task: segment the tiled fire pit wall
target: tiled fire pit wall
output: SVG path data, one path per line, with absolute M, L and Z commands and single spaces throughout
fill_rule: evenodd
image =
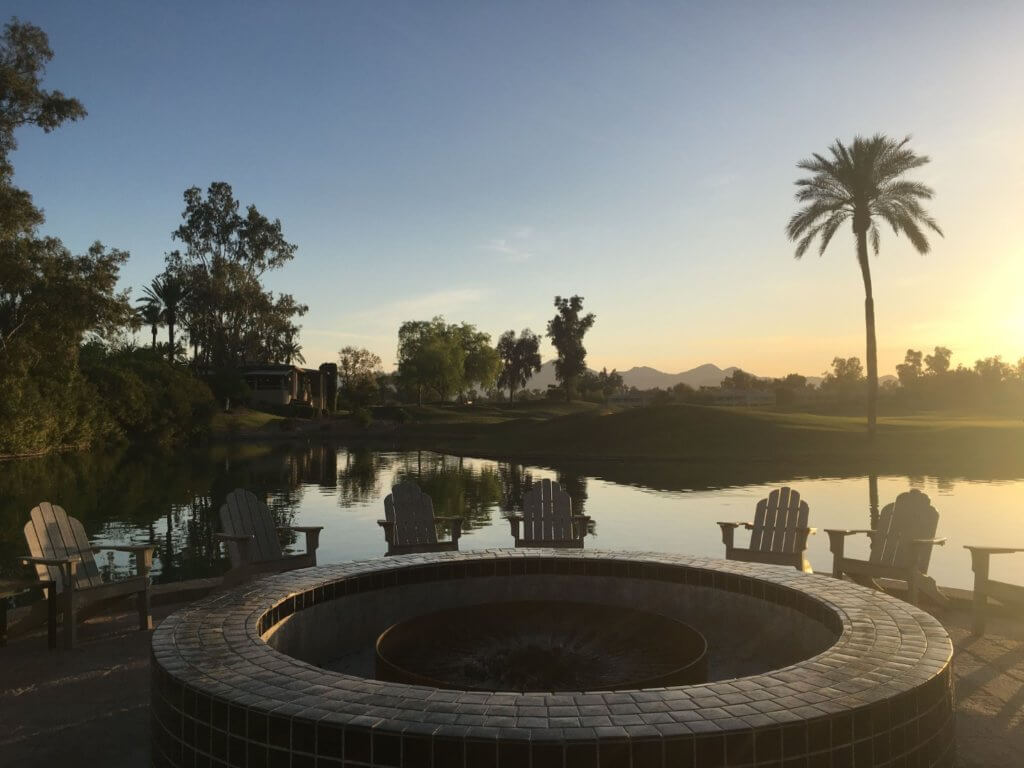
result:
M 167 618 L 153 635 L 153 765 L 162 766 L 517 768 L 703 768 L 754 766 L 761 768 L 860 768 L 864 766 L 953 766 L 951 640 L 937 620 L 904 602 L 846 582 L 775 567 L 673 555 L 585 551 L 493 550 L 406 556 L 302 570 L 267 578 L 235 591 L 208 598 Z M 528 693 L 444 690 L 370 680 L 373 642 L 381 631 L 397 621 L 462 605 L 518 600 L 565 600 L 635 608 L 683 620 L 703 633 L 709 642 L 709 684 L 641 690 Z

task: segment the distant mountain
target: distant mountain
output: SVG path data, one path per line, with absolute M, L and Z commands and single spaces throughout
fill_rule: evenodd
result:
M 731 375 L 738 367 L 732 366 L 723 369 L 713 364 L 708 363 L 680 373 L 666 373 L 648 366 L 640 366 L 619 372 L 626 386 L 643 390 L 655 388 L 668 389 L 682 382 L 695 389 L 705 386 L 713 387 L 719 385 L 723 379 Z M 540 371 L 528 381 L 526 388 L 544 390 L 550 385 L 557 384 L 554 368 L 554 361 L 545 362 Z M 823 379 L 819 376 L 808 376 L 807 382 L 817 387 Z M 879 376 L 880 383 L 897 378 L 891 375 Z
M 725 378 L 735 371 L 735 366 L 722 369 L 712 364 L 705 364 L 690 370 L 674 374 L 666 373 L 647 366 L 635 367 L 620 373 L 626 386 L 647 389 L 658 387 L 667 389 L 682 381 L 695 389 L 703 386 L 716 386 Z M 527 389 L 545 389 L 550 385 L 557 384 L 554 368 L 554 360 L 543 364 L 541 371 L 533 376 L 526 385 Z

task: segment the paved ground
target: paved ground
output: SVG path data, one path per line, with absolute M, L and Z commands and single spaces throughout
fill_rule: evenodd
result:
M 149 634 L 133 629 L 134 613 L 93 618 L 82 627 L 79 647 L 73 651 L 46 651 L 45 634 L 19 638 L 0 651 L 0 760 L 4 765 L 27 766 L 86 764 L 112 768 L 148 766 L 149 742 Z M 973 638 L 969 631 L 970 616 L 966 610 L 952 609 L 940 616 L 955 640 L 958 707 L 957 735 L 959 763 L 964 768 L 1017 768 L 1024 764 L 1024 620 L 994 619 L 985 638 Z M 154 619 L 158 622 L 176 606 L 154 608 Z

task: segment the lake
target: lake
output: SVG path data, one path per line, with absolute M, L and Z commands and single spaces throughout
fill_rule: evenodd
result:
M 383 499 L 393 484 L 411 477 L 433 498 L 437 515 L 464 516 L 462 549 L 512 546 L 506 514 L 521 507 L 522 493 L 542 477 L 559 481 L 573 497 L 575 509 L 593 517 L 593 533 L 586 538 L 586 548 L 680 552 L 720 557 L 725 553 L 716 520 L 750 521 L 756 502 L 782 483 L 796 487 L 811 507 L 811 524 L 821 531 L 809 541 L 808 558 L 816 571 L 829 572 L 832 563 L 824 528 L 867 528 L 870 520 L 869 478 L 863 474 L 816 476 L 785 465 L 707 466 L 652 462 L 606 462 L 548 466 L 448 456 L 422 451 L 393 451 L 328 444 L 243 443 L 172 451 L 133 448 L 87 453 L 64 454 L 0 463 L 0 575 L 18 572 L 16 558 L 27 553 L 21 529 L 33 504 L 46 500 L 60 504 L 84 523 L 90 539 L 97 543 L 152 542 L 157 548 L 153 580 L 163 582 L 221 573 L 228 566 L 212 535 L 218 529 L 217 512 L 229 490 L 243 486 L 265 495 L 280 524 L 324 525 L 318 557 L 321 563 L 381 556 L 385 549 L 382 529 L 375 522 L 383 516 Z M 951 467 L 931 475 L 879 474 L 876 481 L 882 506 L 910 487 L 927 493 L 940 514 L 938 536 L 948 537 L 950 543 L 933 551 L 930 573 L 941 585 L 969 588 L 973 580 L 965 544 L 1024 546 L 1024 471 L 993 476 Z M 993 578 L 1024 584 L 1024 554 L 993 557 Z M 100 566 L 118 572 L 128 568 L 127 556 L 101 553 Z M 848 538 L 847 551 L 856 556 L 867 556 L 867 536 Z M 736 541 L 745 546 L 748 535 L 740 530 Z

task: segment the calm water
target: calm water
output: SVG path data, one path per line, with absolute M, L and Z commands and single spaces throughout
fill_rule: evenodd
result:
M 321 564 L 383 555 L 384 537 L 375 521 L 383 515 L 383 499 L 394 483 L 411 476 L 432 496 L 438 514 L 464 516 L 463 550 L 512 545 L 506 513 L 521 508 L 522 493 L 536 480 L 548 477 L 563 483 L 578 509 L 594 518 L 593 536 L 586 537 L 587 548 L 668 551 L 723 556 L 717 520 L 751 520 L 755 503 L 783 482 L 798 488 L 811 507 L 811 524 L 818 528 L 866 528 L 869 524 L 869 477 L 862 475 L 809 476 L 797 466 L 713 467 L 619 463 L 549 467 L 455 457 L 416 451 L 384 451 L 328 445 L 244 445 L 160 454 L 136 450 L 91 454 L 69 454 L 0 464 L 0 574 L 17 572 L 16 558 L 26 552 L 21 530 L 33 505 L 45 499 L 60 504 L 84 523 L 93 542 L 151 542 L 157 547 L 155 579 L 169 581 L 221 572 L 227 566 L 213 539 L 219 507 L 228 491 L 241 485 L 265 494 L 281 524 L 324 525 L 319 553 Z M 881 505 L 912 486 L 926 492 L 941 515 L 938 535 L 949 537 L 949 543 L 933 552 L 930 571 L 940 584 L 969 588 L 972 578 L 968 554 L 961 546 L 968 543 L 1024 546 L 1024 471 L 994 476 L 952 469 L 934 476 L 880 475 L 877 480 Z M 1024 584 L 1024 554 L 993 558 L 993 577 Z M 826 534 L 812 536 L 807 554 L 815 570 L 829 571 L 832 563 Z M 848 552 L 867 556 L 867 536 L 848 539 Z M 101 564 L 117 571 L 127 567 L 127 559 L 101 555 Z

